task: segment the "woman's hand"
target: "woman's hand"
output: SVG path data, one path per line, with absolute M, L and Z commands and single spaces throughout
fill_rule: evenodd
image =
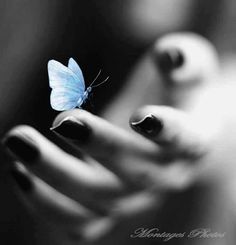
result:
M 11 130 L 6 136 L 5 144 L 13 155 L 19 161 L 13 171 L 13 175 L 22 190 L 22 195 L 26 203 L 32 207 L 36 213 L 43 217 L 59 229 L 58 236 L 62 238 L 64 244 L 76 244 L 81 239 L 87 241 L 96 241 L 107 236 L 112 236 L 112 232 L 124 230 L 126 236 L 132 233 L 136 227 L 142 226 L 153 217 L 153 212 L 157 211 L 165 198 L 165 193 L 182 190 L 192 182 L 199 166 L 198 162 L 206 152 L 205 142 L 198 129 L 184 114 L 176 110 L 164 107 L 151 106 L 145 108 L 134 114 L 131 120 L 131 126 L 145 137 L 121 129 L 100 118 L 82 110 L 74 110 L 61 113 L 54 122 L 52 129 L 57 135 L 80 149 L 84 154 L 82 159 L 78 158 L 67 153 L 55 145 L 34 129 L 28 126 L 19 126 Z
M 162 73 L 163 80 L 168 81 L 168 85 L 161 86 L 153 83 L 157 80 L 151 80 L 157 72 L 152 59 L 147 56 L 141 66 L 145 75 L 149 69 L 150 75 L 147 90 L 140 83 L 136 86 L 139 90 L 139 94 L 131 93 L 134 84 L 132 78 L 127 92 L 134 99 L 130 101 L 130 106 L 133 111 L 145 102 L 141 102 L 141 97 L 153 104 L 157 104 L 158 97 L 153 92 L 149 97 L 145 93 L 159 87 L 164 96 L 162 98 L 165 104 L 184 108 L 185 111 L 165 106 L 145 106 L 136 110 L 130 119 L 128 98 L 127 94 L 113 104 L 114 112 L 111 108 L 106 114 L 111 122 L 116 118 L 116 124 L 124 125 L 124 121 L 130 120 L 131 127 L 135 132 L 125 130 L 103 119 L 82 110 L 74 110 L 61 113 L 55 120 L 52 129 L 60 139 L 60 148 L 29 126 L 19 126 L 11 130 L 5 138 L 5 144 L 18 162 L 16 164 L 12 173 L 21 189 L 21 194 L 25 203 L 52 225 L 56 229 L 55 241 L 59 244 L 78 244 L 79 241 L 108 243 L 117 241 L 119 245 L 125 240 L 132 241 L 136 244 L 145 240 L 129 238 L 135 229 L 149 225 L 159 226 L 156 222 L 157 212 L 163 209 L 162 204 L 166 203 L 167 194 L 180 193 L 196 182 L 206 182 L 211 175 L 209 169 L 222 159 L 222 137 L 221 130 L 224 121 L 228 122 L 225 111 L 219 115 L 215 107 L 218 97 L 225 93 L 227 100 L 220 104 L 222 109 L 230 107 L 232 101 L 228 100 L 228 90 L 219 93 L 208 84 L 209 78 L 203 70 L 193 74 L 205 73 L 201 77 L 195 76 L 192 80 L 188 78 L 183 85 L 184 75 L 178 80 L 174 72 L 176 67 Z M 168 65 L 173 64 L 171 57 L 160 55 L 160 51 L 157 45 L 159 61 Z M 189 70 L 182 64 L 178 69 L 181 77 L 181 68 Z M 73 156 L 61 149 L 73 150 Z M 163 92 L 167 89 L 171 91 L 170 96 Z M 205 95 L 198 95 L 203 90 Z M 185 45 L 179 49 L 184 51 Z M 223 116 L 225 120 L 217 120 Z M 188 98 L 186 102 L 181 99 Z

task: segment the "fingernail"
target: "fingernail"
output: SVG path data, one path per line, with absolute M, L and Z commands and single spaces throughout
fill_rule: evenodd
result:
M 11 173 L 15 181 L 18 185 L 23 191 L 27 192 L 31 191 L 32 187 L 32 183 L 28 176 L 23 172 L 18 169 L 14 168 L 11 171 Z
M 182 53 L 177 49 L 171 49 L 171 50 L 160 52 L 157 56 L 157 60 L 159 67 L 162 71 L 166 73 L 169 72 L 174 69 L 178 68 L 182 66 L 184 62 L 184 57 Z
M 3 144 L 17 157 L 24 162 L 28 163 L 32 163 L 33 162 L 38 158 L 39 154 L 39 152 L 35 144 L 28 139 L 27 139 L 23 136 L 9 136 L 4 140 Z
M 145 116 L 144 118 L 139 121 L 135 122 L 131 122 L 131 126 L 136 130 L 141 133 L 143 133 L 152 136 L 156 136 L 159 134 L 163 127 L 163 124 L 161 120 L 157 119 L 157 118 L 150 114 L 150 115 Z
M 73 117 L 69 117 L 67 118 L 66 118 L 61 122 L 57 125 L 55 127 L 51 128 L 51 130 L 64 137 L 74 141 L 78 141 L 82 143 L 83 143 L 87 142 L 90 136 L 91 131 L 90 128 L 83 123 L 77 119 Z

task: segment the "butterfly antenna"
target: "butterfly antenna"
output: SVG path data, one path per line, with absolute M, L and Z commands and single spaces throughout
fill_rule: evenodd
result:
M 90 85 L 91 88 L 92 86 L 97 79 L 99 77 L 101 73 L 101 68 L 98 73 Z
M 107 78 L 98 84 L 91 87 L 93 87 L 94 88 L 99 86 L 105 83 L 109 78 L 109 75 Z

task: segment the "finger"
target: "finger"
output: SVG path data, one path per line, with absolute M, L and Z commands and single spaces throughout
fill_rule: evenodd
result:
M 217 77 L 219 68 L 219 59 L 216 51 L 213 45 L 206 39 L 196 34 L 190 33 L 172 33 L 164 36 L 157 41 L 154 47 L 154 57 L 157 62 L 158 66 L 163 78 L 163 84 L 166 88 L 163 91 L 165 99 L 165 104 L 179 106 L 187 102 L 190 103 L 194 94 L 199 93 L 198 90 L 202 88 L 218 81 Z
M 83 236 L 86 241 L 93 242 L 101 238 L 110 233 L 114 234 L 115 231 L 119 230 L 123 230 L 124 233 L 130 233 L 130 231 L 137 228 L 137 225 L 144 225 L 147 221 L 147 216 L 151 218 L 155 212 L 159 209 L 162 204 L 164 200 L 164 197 L 159 195 L 155 192 L 149 191 L 142 191 L 137 193 L 124 197 L 118 200 L 114 201 L 110 208 L 109 214 L 107 217 L 95 220 L 89 223 L 84 227 L 83 232 Z M 127 231 L 127 221 L 129 226 Z M 126 226 L 125 230 L 122 229 Z
M 126 187 L 130 193 L 144 188 L 167 189 L 182 189 L 188 183 L 191 176 L 187 167 L 176 159 L 176 155 L 174 156 L 170 154 L 172 151 L 167 152 L 158 144 L 137 134 L 132 134 L 114 126 L 102 119 L 82 110 L 74 110 L 61 113 L 55 120 L 53 124 L 58 126 L 55 128 L 57 133 L 80 147 L 84 151 L 100 161 L 106 167 L 111 169 L 126 183 Z M 81 138 L 81 127 L 86 127 L 90 129 L 89 137 Z M 172 163 L 169 167 L 164 166 L 162 165 L 168 161 Z
M 156 173 L 158 170 L 156 166 L 159 158 L 161 159 L 159 146 L 156 144 L 136 134 L 133 134 L 115 126 L 102 119 L 83 110 L 77 110 L 79 109 L 61 113 L 55 120 L 53 124 L 53 130 L 58 134 L 77 145 L 85 152 L 109 168 L 126 181 L 138 184 L 141 184 L 143 178 L 144 172 L 152 172 L 154 167 Z M 153 162 L 155 162 L 155 167 L 153 163 Z
M 29 169 L 46 182 L 57 190 L 75 200 L 95 209 L 99 209 L 98 205 L 94 203 L 94 198 L 99 200 L 103 198 L 110 198 L 117 195 L 123 191 L 123 186 L 119 179 L 113 174 L 107 171 L 103 168 L 96 168 L 83 162 L 80 160 L 64 152 L 34 129 L 28 126 L 18 126 L 10 131 L 5 138 L 5 145 L 15 157 L 24 163 Z
M 214 76 L 218 71 L 219 64 L 219 60 L 216 49 L 214 47 L 208 40 L 201 36 L 193 33 L 189 33 L 174 33 L 166 35 L 159 39 L 156 43 L 154 47 L 154 51 L 156 55 L 157 62 L 159 66 L 160 70 L 164 75 L 169 77 L 170 81 L 175 84 L 192 83 L 200 82 L 203 80 L 209 79 L 209 77 Z
M 208 148 L 207 144 L 210 137 L 210 130 L 206 130 L 202 124 L 203 123 L 192 119 L 185 113 L 179 110 L 164 106 L 146 106 L 141 108 L 132 115 L 130 119 L 130 124 L 133 129 L 137 132 L 141 134 L 162 146 L 162 149 L 168 153 L 169 155 L 173 154 L 173 157 L 176 157 L 176 154 L 184 156 L 188 156 L 194 159 L 202 156 L 206 153 Z
M 51 223 L 55 223 L 61 226 L 74 225 L 79 225 L 85 223 L 96 215 L 91 211 L 81 205 L 61 194 L 41 180 L 34 175 L 28 172 L 21 164 L 18 163 L 13 166 L 11 173 L 13 178 L 21 191 L 21 197 L 27 206 L 37 215 L 45 219 Z

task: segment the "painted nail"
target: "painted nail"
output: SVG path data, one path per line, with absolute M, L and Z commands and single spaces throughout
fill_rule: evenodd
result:
M 18 185 L 23 191 L 27 192 L 31 191 L 32 187 L 32 183 L 28 176 L 25 173 L 18 169 L 14 168 L 11 171 L 11 173 L 13 177 L 13 178 Z
M 182 66 L 184 62 L 184 57 L 182 53 L 177 49 L 170 49 L 172 50 L 165 51 L 158 54 L 157 59 L 158 64 L 161 70 L 165 73 L 167 73 L 174 69 L 178 68 Z
M 157 119 L 157 118 L 150 114 L 150 115 L 145 116 L 144 118 L 139 121 L 135 122 L 131 122 L 131 126 L 137 131 L 141 133 L 143 133 L 152 136 L 156 136 L 160 133 L 163 128 L 163 124 L 161 120 Z
M 64 137 L 74 141 L 79 141 L 77 142 L 83 143 L 87 142 L 90 136 L 91 131 L 90 128 L 83 123 L 77 119 L 73 117 L 69 117 L 67 118 L 66 118 L 61 122 L 57 125 L 55 127 L 51 128 L 51 130 Z
M 17 157 L 24 162 L 28 163 L 32 163 L 33 162 L 38 158 L 39 154 L 39 152 L 35 144 L 28 139 L 23 136 L 9 136 L 4 140 L 3 144 Z

